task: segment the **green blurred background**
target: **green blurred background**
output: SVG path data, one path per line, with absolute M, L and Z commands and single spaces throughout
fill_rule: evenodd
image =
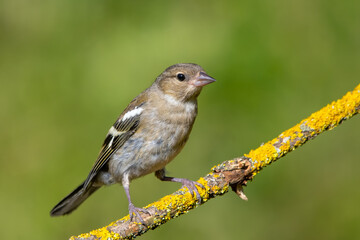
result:
M 64 239 L 102 226 L 127 214 L 127 201 L 122 187 L 114 186 L 102 189 L 86 201 L 77 211 L 67 217 L 49 218 L 49 210 L 85 178 L 93 163 L 108 129 L 131 99 L 151 84 L 157 75 L 170 65 L 181 62 L 199 63 L 217 82 L 206 87 L 199 98 L 199 115 L 188 143 L 182 153 L 167 167 L 171 175 L 193 179 L 203 176 L 216 164 L 248 152 L 349 91 L 359 83 L 360 67 L 360 1 L 309 0 L 193 1 L 23 1 L 2 0 L 0 4 L 0 148 L 2 155 L 0 164 L 1 204 L 1 239 Z M 203 206 L 144 235 L 143 239 L 360 239 L 359 147 L 360 135 L 360 118 L 355 117 L 332 131 L 324 134 L 262 171 L 245 190 L 250 201 L 241 201 L 233 192 L 213 200 Z M 178 189 L 179 185 L 172 183 L 163 183 L 150 175 L 131 183 L 133 201 L 138 206 L 144 206 Z

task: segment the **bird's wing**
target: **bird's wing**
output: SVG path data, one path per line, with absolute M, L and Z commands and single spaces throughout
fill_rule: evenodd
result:
M 124 111 L 118 119 L 110 129 L 105 139 L 97 159 L 90 172 L 84 184 L 85 189 L 92 185 L 89 184 L 109 160 L 114 153 L 135 133 L 138 128 L 141 114 L 143 110 L 142 106 L 146 103 L 144 102 L 140 102 L 134 99 Z

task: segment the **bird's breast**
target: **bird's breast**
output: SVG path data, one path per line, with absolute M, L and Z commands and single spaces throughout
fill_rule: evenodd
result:
M 114 155 L 109 163 L 112 174 L 119 182 L 126 171 L 130 179 L 136 178 L 164 168 L 166 164 L 170 162 L 183 148 L 189 136 L 196 117 L 196 106 L 188 106 L 184 105 L 183 107 L 169 105 L 161 108 L 147 108 L 142 113 L 138 130 L 124 144 Z
M 159 154 L 159 160 L 167 162 L 172 160 L 179 152 L 187 141 L 196 117 L 196 110 L 195 106 L 190 112 L 185 106 L 182 108 L 177 108 L 170 105 L 161 109 L 154 109 L 153 111 L 144 114 L 144 120 L 149 119 L 145 122 L 151 123 L 140 126 L 145 136 L 149 139 L 145 142 L 149 142 L 149 152 L 155 155 Z

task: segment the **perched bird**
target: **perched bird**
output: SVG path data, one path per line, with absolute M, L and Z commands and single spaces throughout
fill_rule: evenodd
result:
M 197 64 L 177 64 L 167 68 L 163 73 L 158 76 L 152 85 L 131 101 L 108 132 L 97 159 L 85 181 L 55 206 L 50 213 L 51 217 L 69 214 L 94 192 L 102 186 L 120 183 L 124 187 L 129 203 L 129 213 L 132 221 L 135 215 L 143 224 L 144 222 L 139 212 L 149 213 L 144 209 L 135 207 L 131 201 L 129 189 L 130 181 L 150 173 L 155 172 L 156 177 L 163 181 L 178 182 L 187 187 L 191 193 L 196 195 L 196 199 L 200 202 L 201 198 L 196 186 L 204 187 L 200 184 L 189 179 L 169 177 L 165 175 L 165 167 L 182 149 L 187 141 L 197 114 L 197 98 L 201 92 L 202 87 L 215 81 Z

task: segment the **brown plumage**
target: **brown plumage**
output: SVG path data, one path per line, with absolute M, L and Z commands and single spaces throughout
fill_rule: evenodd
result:
M 54 207 L 50 212 L 51 216 L 56 216 L 68 214 L 74 210 L 88 197 L 101 186 L 119 183 L 123 185 L 129 202 L 129 213 L 132 220 L 135 214 L 144 225 L 144 222 L 139 212 L 147 213 L 146 209 L 136 208 L 131 202 L 129 190 L 130 181 L 137 178 L 153 172 L 160 180 L 167 181 L 179 182 L 188 188 L 191 193 L 195 193 L 198 201 L 202 201 L 196 185 L 202 187 L 200 184 L 186 179 L 169 177 L 165 176 L 165 167 L 183 148 L 188 138 L 197 114 L 197 98 L 201 91 L 202 87 L 216 80 L 207 75 L 199 65 L 193 64 L 176 64 L 166 69 L 155 81 L 151 86 L 140 94 L 128 105 L 108 132 L 98 157 L 86 180 L 77 188 Z

